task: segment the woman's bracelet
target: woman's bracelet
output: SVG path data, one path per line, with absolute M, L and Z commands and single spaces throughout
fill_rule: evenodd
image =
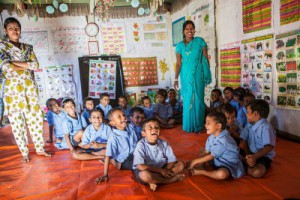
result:
M 178 79 L 174 79 L 174 81 L 178 81 Z

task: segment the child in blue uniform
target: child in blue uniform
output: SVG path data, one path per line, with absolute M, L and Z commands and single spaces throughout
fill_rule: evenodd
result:
M 125 96 L 121 96 L 118 98 L 118 102 L 119 108 L 121 108 L 126 115 L 128 121 L 130 118 L 130 112 L 132 108 L 132 107 L 128 105 L 128 102 L 126 97 Z
M 49 127 L 49 140 L 46 142 L 52 143 L 53 141 L 53 132 L 54 134 L 56 143 L 61 143 L 62 140 L 65 134 L 63 131 L 62 122 L 65 118 L 66 117 L 66 113 L 60 109 L 59 105 L 57 100 L 53 98 L 49 98 L 46 103 L 46 105 L 48 109 L 47 115 L 47 119 Z
M 110 161 L 117 169 L 132 170 L 133 158 L 133 152 L 136 146 L 138 139 L 136 134 L 132 127 L 127 125 L 127 121 L 125 113 L 119 108 L 114 108 L 108 113 L 110 124 L 113 128 L 113 132 L 110 136 L 107 143 L 105 160 L 104 161 L 104 175 L 96 179 L 97 184 L 101 183 L 102 181 L 107 182 L 109 177 L 108 176 L 109 167 Z
M 247 111 L 246 107 L 250 102 L 251 101 L 255 100 L 255 96 L 254 95 L 250 93 L 246 93 L 243 98 L 243 104 L 240 108 L 237 114 L 237 119 L 241 126 L 244 128 L 248 122 L 247 117 L 246 115 Z
M 72 154 L 74 153 L 77 146 L 81 146 L 81 142 L 83 135 L 83 129 L 85 129 L 87 125 L 87 124 L 83 116 L 75 112 L 76 105 L 73 99 L 69 99 L 65 99 L 61 102 L 63 103 L 63 108 L 67 114 L 65 118 L 62 123 L 63 131 L 65 135 L 65 136 L 62 141 L 59 145 L 55 145 L 56 147 L 64 149 L 69 149 Z
M 226 117 L 223 113 L 217 112 L 210 112 L 206 118 L 206 122 L 205 126 L 207 130 L 207 134 L 210 135 L 206 141 L 205 150 L 200 157 L 193 160 L 188 164 L 188 168 L 189 168 L 192 175 L 204 175 L 217 180 L 223 180 L 229 178 L 229 177 L 238 178 L 244 175 L 244 168 L 242 163 L 240 159 L 239 150 L 234 139 L 230 135 L 226 129 Z M 203 164 L 209 161 L 213 161 L 212 164 L 216 169 L 212 171 L 206 170 Z M 201 169 L 195 169 L 194 167 L 200 164 Z
M 220 89 L 213 89 L 211 92 L 210 103 L 210 107 L 208 108 L 208 112 L 212 112 L 216 111 L 217 108 L 221 105 L 222 105 L 222 93 Z
M 227 87 L 223 90 L 224 96 L 224 103 L 228 103 L 232 105 L 236 110 L 236 113 L 239 109 L 239 102 L 236 101 L 233 97 L 234 97 L 233 95 L 233 91 L 234 91 L 232 87 Z
M 107 123 L 108 120 L 108 113 L 112 108 L 110 104 L 109 106 L 110 99 L 108 94 L 106 93 L 102 93 L 100 96 L 100 104 L 96 107 L 99 108 L 104 112 L 104 118 Z
M 134 174 L 137 180 L 138 181 L 144 184 L 149 184 L 151 190 L 155 191 L 158 184 L 167 184 L 182 180 L 185 176 L 182 173 L 184 169 L 185 164 L 181 161 L 177 161 L 172 149 L 166 141 L 159 139 L 160 131 L 159 122 L 154 118 L 145 120 L 143 125 L 142 132 L 144 138 L 138 142 L 134 152 L 134 157 L 133 166 Z
M 86 97 L 84 100 L 83 106 L 84 104 L 84 109 L 82 113 L 82 115 L 85 119 L 88 125 L 91 123 L 89 119 L 90 119 L 90 112 L 94 109 L 94 105 L 93 100 L 91 97 Z
M 98 109 L 93 109 L 90 113 L 90 119 L 91 124 L 85 129 L 82 140 L 82 145 L 83 151 L 74 153 L 73 156 L 74 159 L 81 160 L 104 159 L 106 150 L 106 144 L 109 137 L 112 132 L 112 130 L 110 126 L 103 123 L 103 111 Z
M 146 119 L 153 118 L 154 116 L 154 106 L 151 102 L 151 101 L 150 97 L 146 96 L 142 97 L 142 103 L 143 105 L 141 106 L 144 111 Z
M 130 121 L 131 121 L 130 125 L 132 126 L 136 133 L 138 137 L 138 140 L 142 139 L 142 134 L 141 136 L 142 129 L 142 125 L 145 119 L 145 117 L 144 110 L 142 108 L 138 107 L 134 107 L 131 109 L 130 116 Z
M 166 90 L 162 89 L 160 89 L 157 93 L 157 94 L 156 98 L 158 99 L 158 103 L 154 105 L 154 113 L 156 120 L 157 118 L 160 124 L 160 127 L 165 128 L 173 128 L 174 123 L 175 125 L 175 121 L 176 120 L 172 119 L 173 113 L 172 105 L 166 102 L 165 101 L 167 93 Z
M 276 136 L 275 131 L 272 126 L 267 120 L 269 112 L 269 104 L 264 100 L 254 100 L 249 103 L 247 107 L 247 115 L 248 123 L 241 134 L 242 144 L 243 149 L 247 155 L 245 157 L 247 165 L 247 173 L 251 176 L 255 178 L 260 178 L 264 176 L 269 168 L 275 155 L 275 151 L 274 151 Z
M 183 108 L 181 102 L 176 99 L 176 94 L 177 96 L 175 89 L 171 89 L 169 90 L 168 91 L 168 99 L 166 101 L 168 104 L 169 102 L 172 107 L 173 111 L 173 115 L 172 117 L 175 121 L 175 123 L 180 124 L 182 124 L 182 114 Z

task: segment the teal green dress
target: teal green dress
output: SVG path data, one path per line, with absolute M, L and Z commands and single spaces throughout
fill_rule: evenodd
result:
M 196 37 L 186 45 L 182 41 L 176 45 L 176 54 L 180 54 L 182 63 L 180 71 L 181 90 L 181 94 L 183 98 L 183 130 L 187 132 L 199 132 L 203 128 L 204 120 L 205 109 L 204 96 L 204 92 L 205 86 L 211 83 L 211 74 L 208 61 L 203 52 L 203 48 L 207 46 L 205 41 L 201 37 Z

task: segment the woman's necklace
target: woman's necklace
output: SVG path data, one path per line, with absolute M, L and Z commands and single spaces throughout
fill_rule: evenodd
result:
M 184 50 L 187 57 L 186 59 L 187 61 L 189 56 L 192 52 L 193 46 L 192 44 L 192 40 L 188 42 L 186 40 L 184 41 L 185 45 L 185 49 Z

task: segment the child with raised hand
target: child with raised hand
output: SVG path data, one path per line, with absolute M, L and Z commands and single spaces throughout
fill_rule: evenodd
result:
M 233 97 L 234 97 L 233 95 L 233 91 L 234 91 L 232 87 L 227 87 L 223 90 L 224 96 L 224 103 L 226 104 L 228 103 L 232 105 L 236 110 L 237 112 L 239 109 L 239 102 L 236 101 Z
M 143 96 L 145 97 L 142 97 L 142 106 L 141 106 L 144 111 L 146 119 L 153 118 L 154 116 L 154 106 L 151 102 L 151 101 L 150 97 L 146 96 Z
M 82 115 L 85 119 L 88 125 L 90 124 L 90 113 L 94 108 L 93 98 L 89 97 L 86 97 L 84 100 L 83 106 L 84 104 L 84 109 L 82 113 Z
M 137 135 L 131 126 L 127 125 L 127 121 L 125 113 L 119 108 L 114 108 L 110 110 L 108 115 L 110 122 L 109 122 L 113 129 L 112 128 L 113 133 L 111 133 L 107 143 L 106 149 L 106 153 L 104 163 L 104 175 L 96 179 L 96 183 L 99 184 L 102 182 L 107 182 L 109 178 L 108 174 L 110 161 L 117 169 L 132 170 L 133 158 L 133 152 L 135 148 L 138 141 Z
M 119 108 L 121 108 L 126 115 L 126 116 L 129 121 L 130 117 L 130 112 L 132 108 L 129 104 L 128 106 L 128 102 L 126 96 L 121 96 L 118 98 L 118 102 Z
M 103 117 L 104 115 L 102 110 L 98 109 L 94 109 L 90 111 L 90 119 L 91 124 L 85 129 L 82 140 L 82 145 L 83 151 L 74 153 L 73 155 L 73 159 L 82 160 L 103 159 L 105 156 L 107 141 L 109 137 L 112 132 L 112 130 L 110 126 L 103 123 Z
M 171 104 L 173 111 L 173 115 L 172 117 L 175 121 L 175 123 L 180 124 L 182 123 L 182 114 L 183 108 L 181 104 L 181 102 L 179 102 L 176 98 L 176 94 L 177 96 L 175 89 L 169 89 L 168 92 L 168 100 L 167 98 L 166 102 Z
M 182 180 L 183 180 L 186 175 L 182 174 L 185 164 L 181 161 L 177 161 L 172 149 L 167 142 L 159 138 L 160 132 L 160 128 L 158 120 L 154 118 L 145 120 L 142 129 L 142 134 L 144 138 L 138 142 L 134 152 L 134 157 L 133 166 L 134 174 L 137 180 L 138 181 L 143 184 L 149 184 L 151 190 L 155 191 L 158 184 L 167 184 Z
M 101 109 L 104 113 L 104 118 L 107 122 L 108 120 L 108 113 L 112 108 L 110 104 L 109 106 L 110 99 L 108 94 L 107 93 L 104 93 L 100 94 L 100 101 L 99 105 L 96 106 L 96 107 Z
M 47 119 L 49 127 L 49 140 L 45 142 L 52 143 L 53 141 L 53 135 L 54 133 L 56 143 L 61 143 L 62 140 L 65 135 L 65 134 L 63 131 L 62 121 L 65 119 L 66 115 L 66 113 L 62 110 L 60 108 L 57 99 L 53 98 L 49 98 L 46 102 L 46 105 L 48 109 L 47 115 Z
M 133 107 L 130 112 L 130 119 L 131 123 L 129 124 L 132 126 L 136 133 L 138 137 L 138 140 L 142 139 L 142 134 L 141 136 L 142 129 L 142 125 L 144 122 L 145 118 L 145 114 L 143 109 L 139 107 Z
M 63 107 L 63 108 L 67 114 L 63 121 L 62 122 L 63 131 L 65 135 L 65 136 L 60 144 L 58 144 L 54 145 L 58 148 L 65 149 L 69 149 L 72 154 L 74 153 L 77 146 L 81 146 L 81 142 L 83 135 L 84 129 L 86 128 L 87 124 L 83 116 L 75 112 L 76 107 L 75 103 L 73 99 L 67 98 L 62 101 Z
M 245 127 L 248 122 L 247 117 L 246 115 L 247 111 L 246 107 L 250 102 L 251 101 L 255 100 L 255 96 L 251 93 L 246 93 L 243 97 L 243 103 L 237 114 L 237 119 L 241 126 L 244 127 Z
M 245 158 L 247 165 L 247 174 L 255 178 L 260 178 L 264 176 L 269 168 L 275 155 L 275 151 L 274 151 L 276 136 L 275 131 L 272 126 L 267 120 L 269 113 L 269 104 L 264 100 L 255 100 L 250 102 L 247 106 L 247 115 L 248 123 L 245 127 L 241 134 L 242 143 L 242 147 L 246 154 Z
M 166 90 L 162 89 L 160 89 L 157 93 L 157 94 L 156 98 L 158 99 L 158 103 L 154 105 L 154 115 L 157 120 L 158 118 L 159 124 L 160 122 L 160 127 L 165 128 L 173 128 L 174 123 L 175 125 L 175 121 L 176 120 L 172 119 L 173 114 L 173 110 L 171 104 L 165 102 L 167 94 Z
M 238 178 L 244 175 L 244 167 L 240 159 L 239 150 L 234 139 L 230 135 L 226 129 L 226 117 L 224 113 L 216 112 L 210 112 L 206 118 L 206 122 L 205 126 L 207 130 L 207 134 L 210 135 L 206 142 L 205 149 L 200 156 L 200 158 L 196 158 L 189 163 L 187 167 L 189 168 L 192 175 L 204 175 L 217 180 L 222 180 L 227 179 L 231 177 Z M 213 161 L 213 167 L 217 169 L 207 170 L 205 164 L 210 161 Z M 200 164 L 200 169 L 194 167 Z

